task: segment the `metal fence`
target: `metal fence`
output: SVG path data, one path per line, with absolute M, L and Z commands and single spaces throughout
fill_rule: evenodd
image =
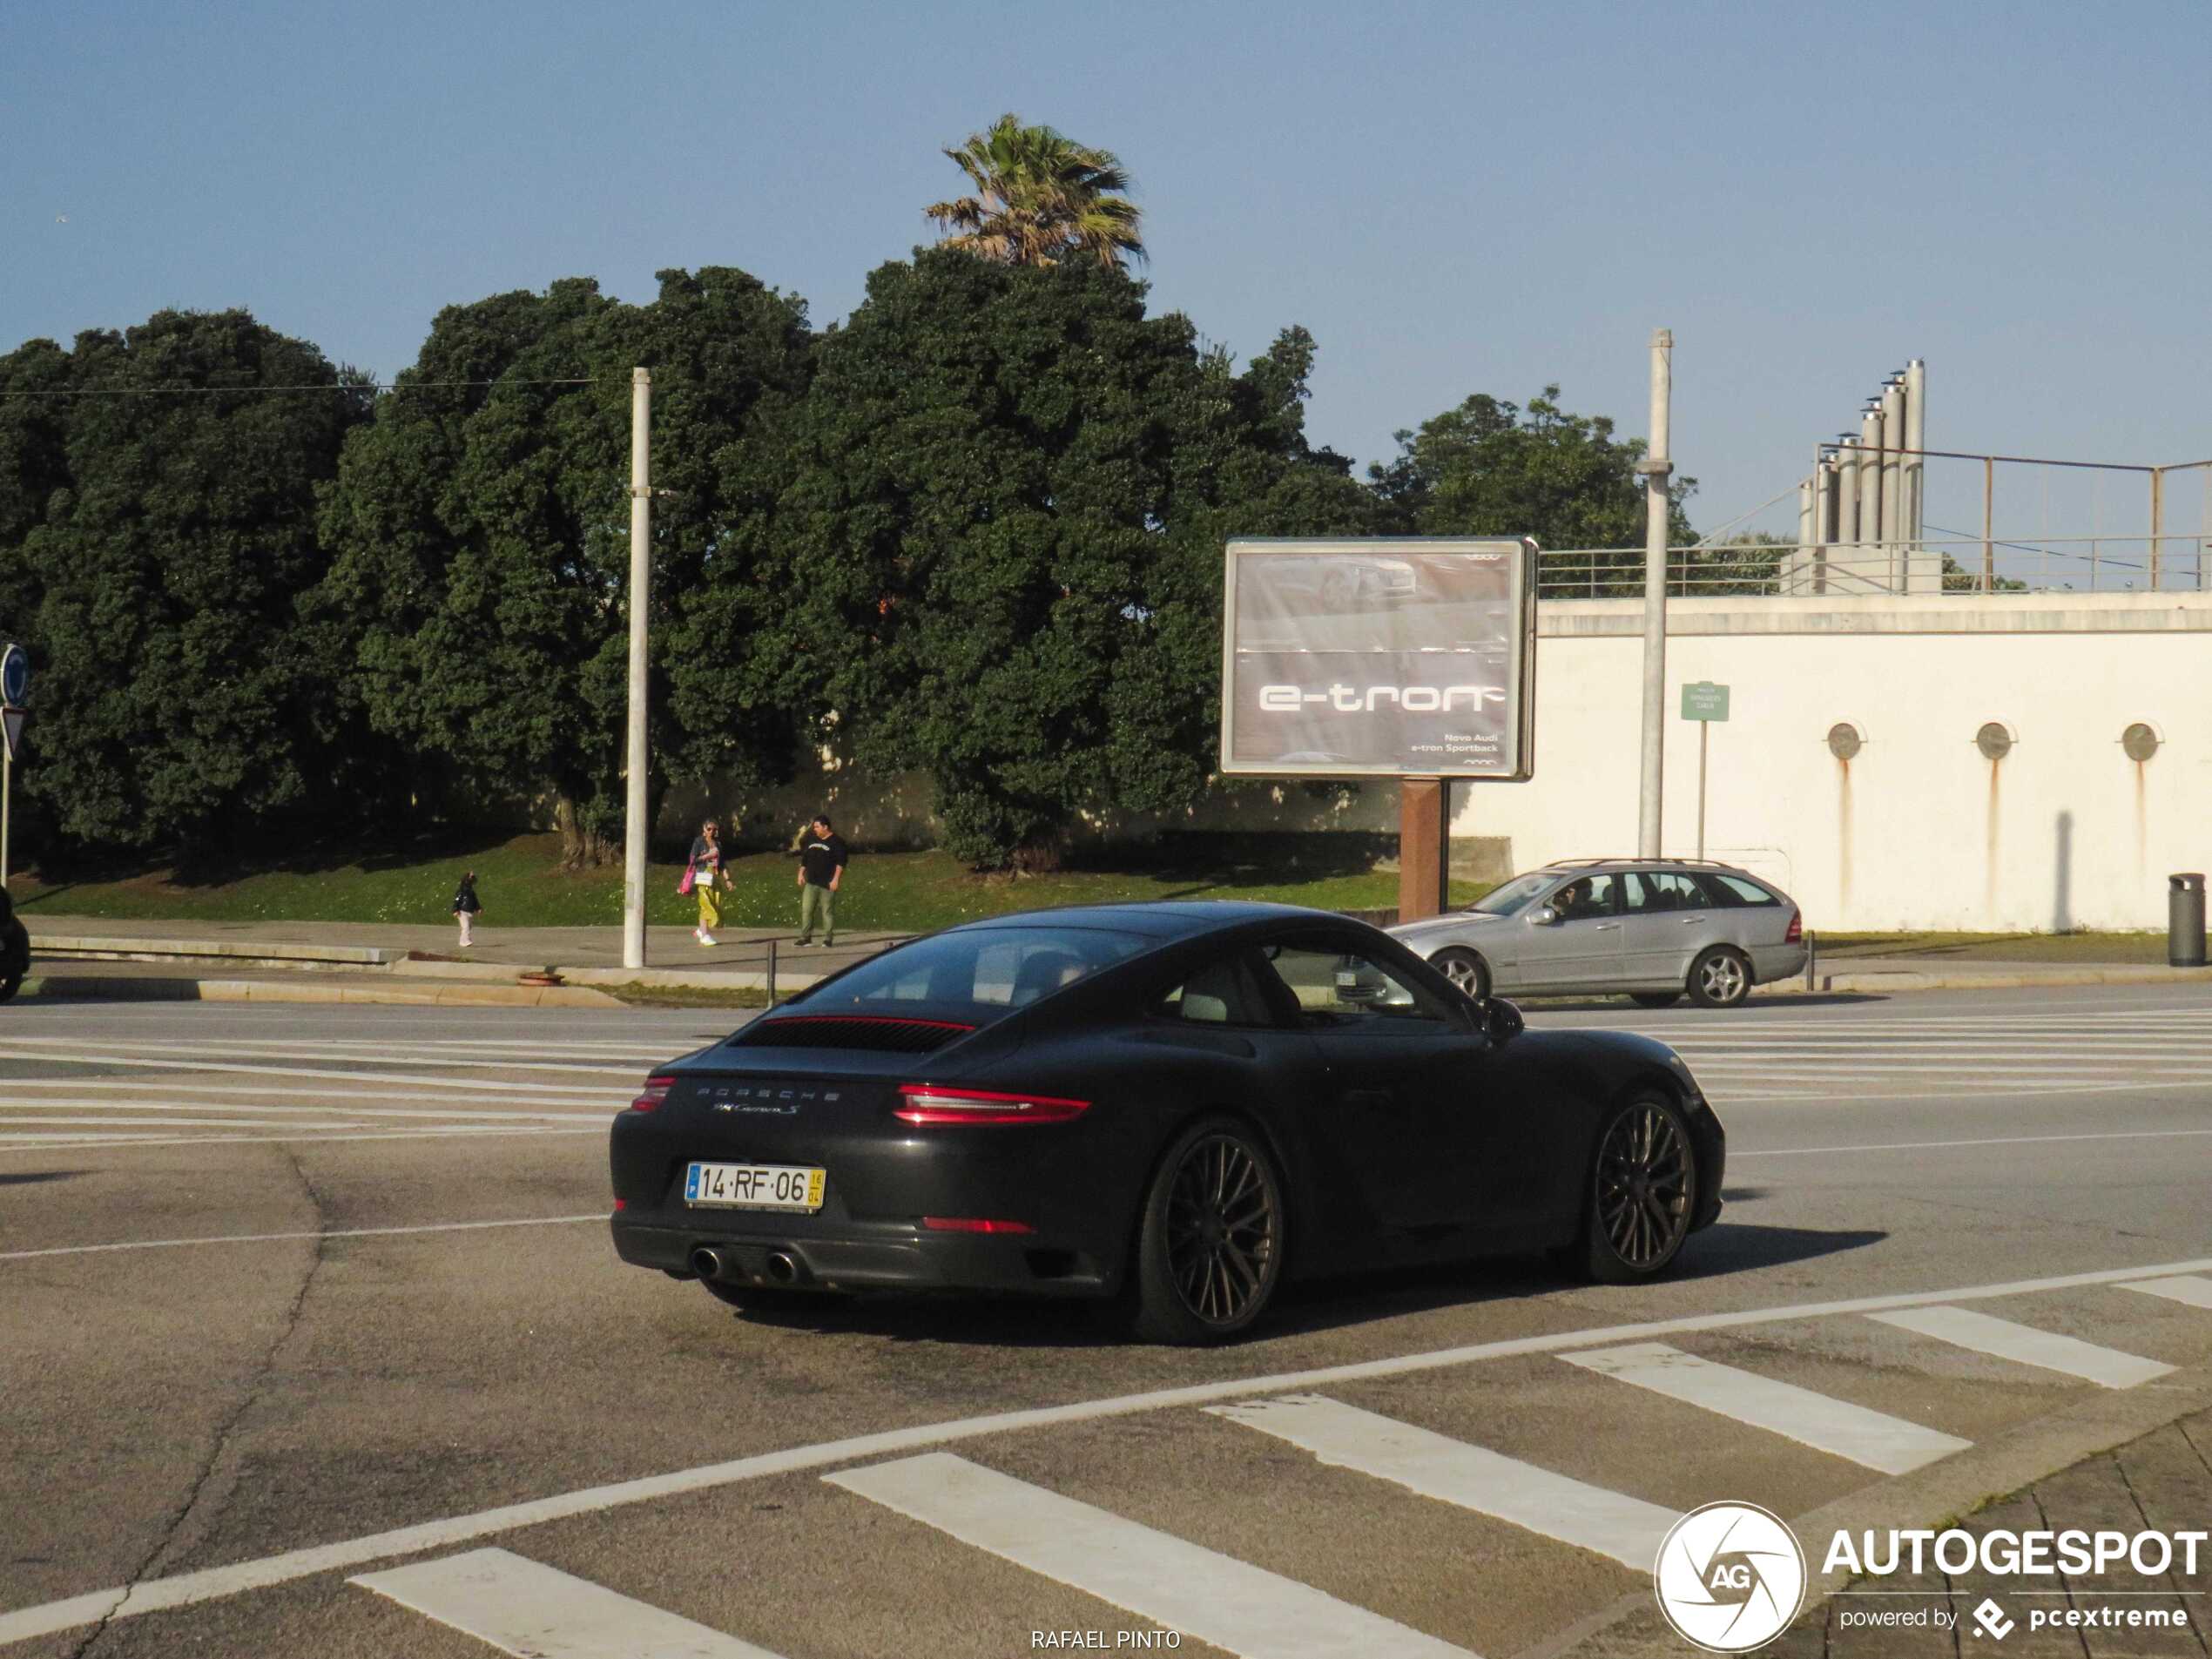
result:
M 1667 586 L 1671 597 L 1851 597 L 1888 594 L 1966 596 L 2006 591 L 2068 592 L 2204 591 L 2212 575 L 2212 537 L 2193 535 L 2039 538 L 2033 542 L 1965 536 L 1930 539 L 1909 544 L 1841 543 L 1702 543 L 1669 549 Z M 1552 599 L 1637 597 L 1643 594 L 1645 552 L 1641 547 L 1545 550 L 1539 564 L 1539 597 Z

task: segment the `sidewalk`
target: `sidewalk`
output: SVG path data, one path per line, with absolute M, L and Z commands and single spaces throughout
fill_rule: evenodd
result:
M 81 998 L 408 1002 L 447 1006 L 621 1006 L 602 986 L 768 993 L 772 968 L 778 996 L 789 994 L 907 935 L 873 931 L 841 933 L 834 948 L 796 945 L 789 929 L 725 930 L 713 948 L 702 947 L 683 927 L 648 929 L 645 969 L 624 968 L 619 927 L 479 928 L 475 946 L 463 953 L 452 927 L 338 923 L 178 923 L 99 918 L 26 915 L 34 961 L 23 995 Z
M 779 997 L 907 935 L 876 931 L 842 933 L 834 949 L 797 946 L 789 929 L 725 930 L 716 948 L 702 948 L 684 927 L 649 929 L 645 969 L 624 969 L 619 927 L 481 928 L 474 948 L 462 953 L 450 926 L 344 923 L 190 923 L 29 914 L 34 968 L 24 995 L 326 1001 L 422 1001 L 440 1004 L 616 1006 L 604 986 L 767 993 L 772 965 Z M 1985 961 L 1917 957 L 1817 956 L 1812 974 L 1759 988 L 1759 997 L 1811 994 L 1882 995 L 1926 989 L 2002 989 L 2099 985 L 2212 985 L 2212 968 L 2179 969 L 2155 964 Z M 553 982 L 523 983 L 523 974 L 550 974 Z

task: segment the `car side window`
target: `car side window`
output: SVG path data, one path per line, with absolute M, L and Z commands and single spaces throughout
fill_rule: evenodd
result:
M 1625 877 L 1625 906 L 1631 915 L 1693 910 L 1707 907 L 1708 901 L 1696 878 L 1685 873 L 1671 872 L 1635 872 Z
M 1255 980 L 1254 964 L 1260 962 L 1257 953 L 1247 949 L 1208 962 L 1166 993 L 1151 1008 L 1156 1016 L 1199 1025 L 1266 1026 L 1273 1023 L 1262 987 Z
M 1723 904 L 1743 906 L 1775 906 L 1781 902 L 1777 896 L 1757 883 L 1744 878 L 1722 873 L 1710 877 L 1716 900 Z
M 1299 1022 L 1310 1028 L 1371 1028 L 1402 1033 L 1409 1025 L 1429 1024 L 1440 1030 L 1460 1028 L 1450 1009 L 1441 1000 L 1370 954 L 1315 941 L 1290 942 L 1265 953 L 1265 965 L 1298 1006 Z
M 1557 890 L 1548 901 L 1564 924 L 1613 917 L 1619 907 L 1621 880 L 1615 873 L 1599 873 L 1575 878 Z

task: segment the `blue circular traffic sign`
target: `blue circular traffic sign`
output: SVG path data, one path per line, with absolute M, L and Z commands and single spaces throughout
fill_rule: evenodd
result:
M 0 703 L 13 706 L 26 705 L 30 668 L 28 654 L 20 644 L 10 644 L 0 655 Z

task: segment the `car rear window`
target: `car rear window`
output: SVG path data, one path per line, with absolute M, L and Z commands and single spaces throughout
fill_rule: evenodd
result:
M 1006 1013 L 1159 943 L 1157 939 L 1096 927 L 1024 927 L 958 929 L 890 950 L 802 999 L 808 1014 L 853 1013 L 900 1014 L 918 1004 L 967 1008 L 980 1020 Z
M 1747 878 L 1711 873 L 1702 873 L 1700 878 L 1718 904 L 1734 906 L 1774 906 L 1781 902 L 1776 894 Z

